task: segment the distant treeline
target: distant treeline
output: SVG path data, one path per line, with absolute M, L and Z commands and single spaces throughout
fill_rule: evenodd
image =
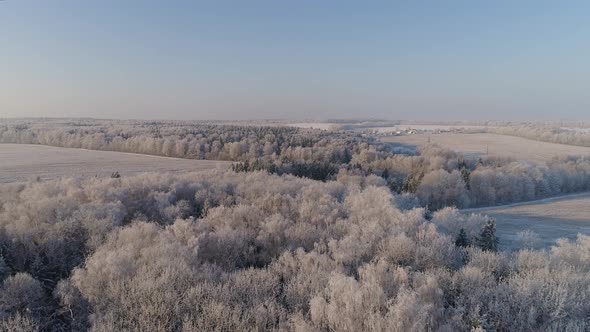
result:
M 173 121 L 120 121 L 75 119 L 71 120 L 6 120 L 0 123 L 0 142 L 39 144 L 54 146 L 128 152 L 185 158 L 234 161 L 233 170 L 237 172 L 265 171 L 275 174 L 289 174 L 324 181 L 333 180 L 340 176 L 353 175 L 378 175 L 394 193 L 413 195 L 420 204 L 434 210 L 447 206 L 468 207 L 495 205 L 536 199 L 574 192 L 590 190 L 590 158 L 581 156 L 556 159 L 543 164 L 536 164 L 499 158 L 483 157 L 479 159 L 467 158 L 461 154 L 430 145 L 411 153 L 395 149 L 368 136 L 349 132 L 337 132 L 276 126 L 237 126 L 208 123 Z
M 517 136 L 529 139 L 553 143 L 572 145 L 590 147 L 590 127 L 579 128 L 574 126 L 570 127 L 547 126 L 539 125 L 532 125 L 524 125 L 500 127 L 495 127 L 486 129 L 487 132 L 505 135 Z

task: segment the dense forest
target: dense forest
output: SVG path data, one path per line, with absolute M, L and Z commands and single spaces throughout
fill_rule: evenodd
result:
M 423 331 L 546 330 L 581 331 L 590 329 L 590 237 L 580 235 L 576 242 L 560 241 L 548 251 L 497 252 L 493 221 L 478 215 L 464 216 L 451 207 L 432 213 L 420 208 L 403 211 L 381 176 L 340 175 L 336 181 L 323 182 L 286 175 L 281 176 L 260 172 L 237 173 L 216 171 L 180 175 L 158 174 L 83 180 L 74 178 L 0 186 L 0 329 L 16 331 L 199 331 L 208 330 L 231 331 Z
M 479 159 L 467 158 L 462 154 L 431 145 L 416 150 L 394 147 L 368 136 L 348 131 L 327 131 L 280 126 L 230 125 L 202 122 L 162 121 L 121 121 L 73 119 L 69 120 L 5 120 L 0 123 L 0 143 L 23 143 L 98 150 L 106 150 L 198 159 L 235 161 L 233 170 L 239 172 L 264 170 L 274 174 L 288 174 L 324 181 L 347 175 L 376 175 L 382 178 L 394 193 L 414 195 L 422 206 L 434 210 L 447 206 L 472 207 L 495 205 L 543 198 L 568 193 L 590 190 L 590 156 L 574 156 L 554 160 L 541 164 L 483 156 Z
M 456 208 L 517 202 L 590 189 L 590 158 L 574 156 L 539 164 L 492 157 L 471 158 L 430 144 L 417 150 L 396 148 L 365 135 L 348 131 L 326 131 L 278 126 L 231 125 L 201 122 L 169 122 L 78 120 L 4 120 L 0 126 L 0 141 L 149 154 L 174 157 L 234 161 L 232 169 L 176 175 L 157 173 L 126 177 L 116 173 L 110 178 L 65 178 L 0 186 L 0 331 L 267 331 L 467 331 L 554 330 L 581 331 L 590 329 L 590 237 L 580 235 L 576 241 L 559 240 L 549 251 L 530 250 L 537 234 L 522 232 L 522 251 L 499 252 L 494 220 L 481 215 L 460 213 Z

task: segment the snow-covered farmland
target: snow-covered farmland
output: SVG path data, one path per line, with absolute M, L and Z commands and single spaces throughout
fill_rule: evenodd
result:
M 401 124 L 401 125 L 385 127 L 380 127 L 362 128 L 365 130 L 369 130 L 374 131 L 378 133 L 386 133 L 396 131 L 401 131 L 409 129 L 413 129 L 423 131 L 439 131 L 464 130 L 483 130 L 489 128 L 488 126 L 474 125 L 421 125 L 405 124 Z
M 446 148 L 465 153 L 466 155 L 479 156 L 484 155 L 508 157 L 518 160 L 526 160 L 540 162 L 550 160 L 556 156 L 563 157 L 571 155 L 590 155 L 590 147 L 584 147 L 536 141 L 518 137 L 483 133 L 473 134 L 444 133 L 442 134 L 420 134 L 388 137 L 382 138 L 383 141 L 393 143 L 396 145 L 412 148 L 424 145 L 429 142 L 434 143 Z
M 195 160 L 173 158 L 107 151 L 93 151 L 81 149 L 73 149 L 36 145 L 14 144 L 0 144 L 0 183 L 6 183 L 24 181 L 28 179 L 38 177 L 43 180 L 66 176 L 83 177 L 100 176 L 108 176 L 117 171 L 123 176 L 146 172 L 164 171 L 171 172 L 180 172 L 220 168 L 228 168 L 231 163 L 223 161 Z
M 547 199 L 534 202 L 515 204 L 507 206 L 464 210 L 467 213 L 479 213 L 487 215 L 495 219 L 497 224 L 497 232 L 500 239 L 500 247 L 505 248 L 518 248 L 522 244 L 517 233 L 529 230 L 539 234 L 539 240 L 536 244 L 535 248 L 546 248 L 554 244 L 557 239 L 562 238 L 575 239 L 578 233 L 590 236 L 590 192 L 585 194 L 569 195 L 564 197 Z

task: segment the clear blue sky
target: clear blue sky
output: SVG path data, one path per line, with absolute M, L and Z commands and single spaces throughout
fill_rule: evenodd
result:
M 188 119 L 365 117 L 369 116 L 396 119 L 590 119 L 590 1 L 327 1 L 309 0 L 287 1 L 249 1 L 53 0 L 0 0 L 0 117 L 31 116 L 86 116 L 108 118 L 169 118 Z

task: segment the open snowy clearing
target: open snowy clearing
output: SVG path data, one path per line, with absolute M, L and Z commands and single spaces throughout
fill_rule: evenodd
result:
M 491 128 L 487 126 L 475 125 L 419 125 L 405 124 L 401 124 L 401 125 L 385 127 L 377 127 L 363 128 L 363 130 L 370 130 L 379 133 L 389 133 L 395 131 L 401 131 L 409 129 L 412 129 L 424 131 L 441 131 L 462 130 L 460 129 L 469 130 L 481 130 Z
M 0 183 L 20 182 L 37 177 L 44 180 L 67 176 L 82 177 L 109 176 L 114 172 L 119 172 L 122 176 L 146 172 L 164 171 L 169 172 L 180 172 L 219 168 L 225 169 L 230 166 L 232 162 L 182 159 L 107 151 L 93 151 L 81 149 L 62 148 L 38 145 L 12 144 L 0 144 Z
M 463 212 L 485 214 L 495 219 L 497 223 L 497 232 L 500 239 L 500 247 L 505 248 L 517 248 L 519 245 L 516 234 L 522 231 L 531 230 L 539 234 L 540 238 L 537 248 L 546 248 L 554 244 L 558 238 L 575 239 L 578 233 L 590 235 L 590 193 L 584 193 L 526 203 L 522 203 L 504 206 L 464 210 Z
M 518 160 L 526 160 L 540 162 L 550 160 L 556 156 L 564 157 L 570 155 L 590 155 L 590 147 L 585 147 L 575 146 L 537 141 L 511 136 L 481 133 L 473 134 L 444 133 L 442 134 L 421 134 L 387 137 L 381 139 L 385 142 L 395 143 L 395 145 L 413 148 L 427 144 L 429 142 L 434 143 L 446 148 L 464 153 L 475 157 L 483 155 L 487 153 L 491 156 L 496 156 L 509 157 Z

